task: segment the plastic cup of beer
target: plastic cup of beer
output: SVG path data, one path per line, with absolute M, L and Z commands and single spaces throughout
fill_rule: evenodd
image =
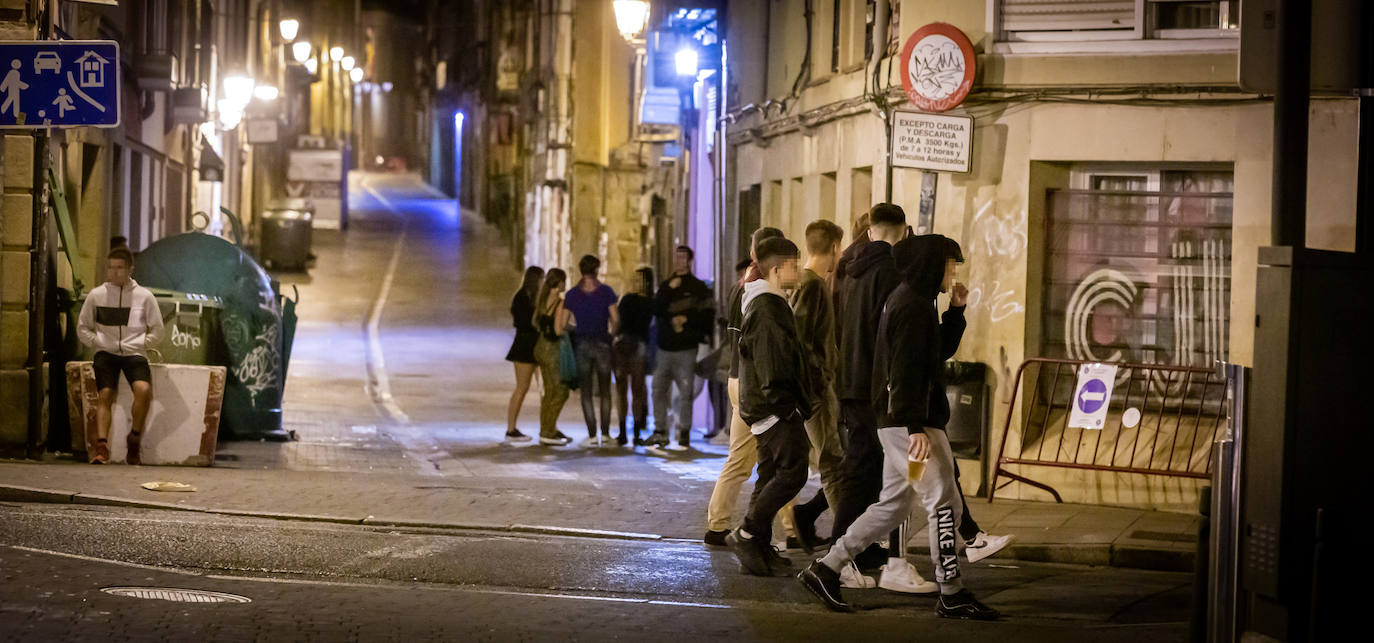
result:
M 926 460 L 919 460 L 909 457 L 908 464 L 908 476 L 909 482 L 914 483 L 918 482 L 922 477 L 926 467 Z

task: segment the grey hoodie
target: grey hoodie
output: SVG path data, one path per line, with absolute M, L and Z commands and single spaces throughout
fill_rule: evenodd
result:
M 79 317 L 78 336 L 82 343 L 99 351 L 122 356 L 138 355 L 146 357 L 146 350 L 157 345 L 162 339 L 164 332 L 163 319 L 155 297 L 148 289 L 140 286 L 131 278 L 123 288 L 107 282 L 93 289 L 86 298 Z

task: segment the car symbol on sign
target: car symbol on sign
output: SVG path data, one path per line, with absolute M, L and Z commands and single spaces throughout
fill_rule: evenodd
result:
M 61 70 L 61 60 L 56 52 L 46 51 L 37 54 L 34 60 L 34 71 L 35 75 L 39 75 L 43 69 L 50 69 L 55 73 L 60 74 Z

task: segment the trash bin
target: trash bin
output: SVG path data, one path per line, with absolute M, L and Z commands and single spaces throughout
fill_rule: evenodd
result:
M 222 313 L 222 303 L 219 298 L 201 294 L 159 290 L 154 290 L 164 321 L 165 336 L 156 350 L 155 361 L 171 364 L 200 365 L 217 365 L 226 363 L 225 347 L 221 325 Z
M 149 349 L 149 360 L 154 363 L 193 365 L 221 365 L 227 362 L 224 338 L 221 323 L 223 304 L 220 298 L 202 294 L 176 291 L 158 288 L 149 288 L 157 300 L 164 325 L 164 339 L 154 348 Z M 94 358 L 95 349 L 89 346 L 81 345 L 80 359 L 89 361 Z M 78 311 L 84 303 L 84 298 L 75 305 Z
M 989 433 L 991 392 L 987 382 L 987 365 L 975 362 L 948 362 L 945 366 L 946 386 L 945 390 L 950 410 L 950 418 L 945 430 L 952 450 L 958 458 L 979 460 L 981 472 L 980 480 L 986 480 L 989 454 L 987 443 Z M 976 495 L 982 495 L 983 491 L 981 484 Z
M 260 256 L 264 265 L 276 269 L 304 270 L 309 257 L 312 239 L 313 214 L 309 209 L 299 208 L 274 208 L 263 211 L 261 218 Z

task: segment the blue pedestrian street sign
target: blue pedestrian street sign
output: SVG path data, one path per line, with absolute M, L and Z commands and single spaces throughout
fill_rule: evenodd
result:
M 120 123 L 120 71 L 118 43 L 113 41 L 86 41 L 54 40 L 50 41 L 0 41 L 0 128 L 22 128 L 33 129 L 89 126 L 98 127 L 117 127 Z

